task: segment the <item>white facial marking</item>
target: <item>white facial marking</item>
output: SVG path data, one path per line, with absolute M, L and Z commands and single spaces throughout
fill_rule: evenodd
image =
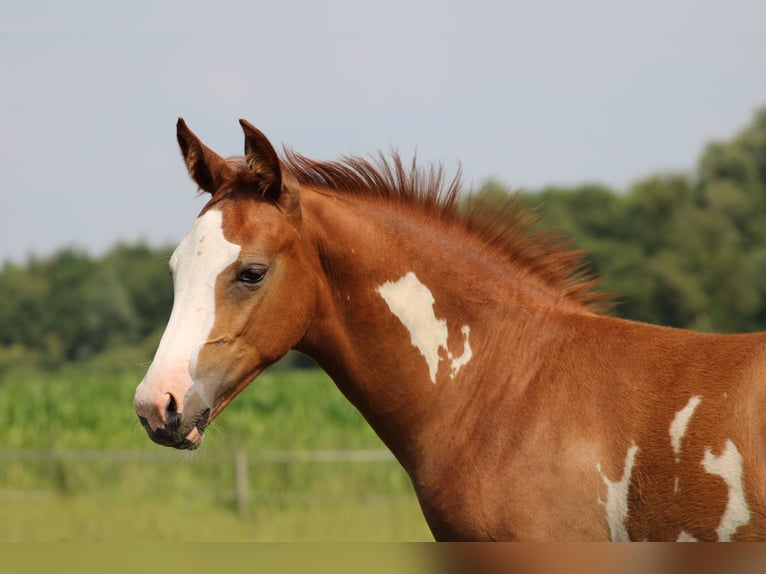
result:
M 685 407 L 678 411 L 670 425 L 669 432 L 671 443 L 676 458 L 676 462 L 680 461 L 681 444 L 682 440 L 685 435 L 689 422 L 695 410 L 701 401 L 701 396 L 692 396 Z
M 725 482 L 728 488 L 728 498 L 727 505 L 717 529 L 718 541 L 730 541 L 739 526 L 746 524 L 750 521 L 750 512 L 745 497 L 742 481 L 742 458 L 736 446 L 731 440 L 727 440 L 725 447 L 720 456 L 713 455 L 710 448 L 706 448 L 702 463 L 706 471 L 711 474 L 720 476 Z
M 631 475 L 638 449 L 638 445 L 632 444 L 627 452 L 622 476 L 619 481 L 610 481 L 602 471 L 601 465 L 597 463 L 597 469 L 607 487 L 607 498 L 605 502 L 598 498 L 598 502 L 605 507 L 610 531 L 610 540 L 617 542 L 623 542 L 630 541 L 625 525 L 628 514 L 628 499 Z
M 193 381 L 199 348 L 208 338 L 215 319 L 215 285 L 219 273 L 236 260 L 241 247 L 226 240 L 222 228 L 222 213 L 217 210 L 209 210 L 195 221 L 190 231 L 182 240 L 172 255 L 170 264 L 174 272 L 174 300 L 170 318 L 154 359 L 145 379 L 158 381 L 163 377 L 183 378 L 187 391 Z
M 377 291 L 386 302 L 391 311 L 409 331 L 412 345 L 416 347 L 425 359 L 431 380 L 435 384 L 440 362 L 440 349 L 444 349 L 450 362 L 450 378 L 454 379 L 460 371 L 472 358 L 472 352 L 469 341 L 470 328 L 466 325 L 460 328 L 464 339 L 464 351 L 460 357 L 454 357 L 447 348 L 448 334 L 447 320 L 436 318 L 433 308 L 435 300 L 430 290 L 420 282 L 414 273 L 410 272 L 396 282 L 386 282 L 378 287 Z
M 681 531 L 676 541 L 677 542 L 698 542 L 698 540 L 685 531 Z

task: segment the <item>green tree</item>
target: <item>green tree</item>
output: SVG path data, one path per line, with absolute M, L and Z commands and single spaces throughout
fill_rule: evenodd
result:
M 124 291 L 136 318 L 135 337 L 140 339 L 150 335 L 167 322 L 173 299 L 172 281 L 169 276 L 168 261 L 173 249 L 169 247 L 153 249 L 143 242 L 133 245 L 122 244 L 113 249 L 103 260 L 102 264 L 119 283 Z
M 55 366 L 65 360 L 80 360 L 121 345 L 135 345 L 154 335 L 167 320 L 172 302 L 172 285 L 167 268 L 168 248 L 154 250 L 142 243 L 134 246 L 120 245 L 98 261 L 82 251 L 67 248 L 46 259 L 31 258 L 25 266 L 6 264 L 0 272 L 0 353 L 5 358 L 37 356 L 43 365 Z

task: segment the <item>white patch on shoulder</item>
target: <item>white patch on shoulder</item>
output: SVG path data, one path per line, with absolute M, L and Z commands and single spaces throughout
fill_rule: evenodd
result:
M 615 542 L 625 542 L 630 541 L 625 524 L 628 514 L 628 499 L 631 476 L 638 448 L 636 444 L 632 444 L 626 455 L 623 473 L 619 481 L 610 481 L 603 472 L 599 463 L 597 469 L 607 487 L 607 498 L 605 502 L 598 498 L 598 502 L 606 508 L 607 520 L 610 531 L 610 539 Z
M 695 410 L 701 401 L 701 396 L 692 396 L 684 408 L 677 412 L 669 428 L 669 433 L 672 447 L 675 455 L 676 462 L 680 461 L 681 444 L 682 440 L 686 433 L 689 422 Z
M 725 447 L 720 456 L 713 455 L 710 448 L 706 448 L 702 463 L 706 471 L 711 474 L 720 476 L 725 482 L 728 488 L 728 502 L 716 532 L 720 541 L 730 541 L 739 526 L 746 524 L 750 521 L 750 512 L 745 497 L 742 479 L 742 457 L 736 446 L 731 440 L 727 440 Z
M 149 373 L 157 365 L 160 369 L 165 365 L 182 365 L 193 379 L 199 349 L 207 339 L 215 321 L 215 289 L 217 277 L 223 270 L 237 259 L 241 248 L 224 237 L 222 226 L 222 212 L 214 209 L 206 212 L 195 221 L 190 231 L 182 240 L 172 255 L 170 264 L 174 277 L 174 300 L 170 318 Z
M 416 276 L 413 272 L 409 272 L 396 282 L 387 282 L 379 286 L 376 290 L 385 301 L 391 311 L 409 331 L 412 345 L 416 347 L 424 358 L 427 364 L 431 381 L 435 384 L 440 362 L 440 350 L 444 349 L 450 364 L 450 378 L 454 379 L 460 371 L 472 358 L 472 350 L 469 342 L 470 328 L 467 324 L 460 328 L 464 339 L 464 349 L 461 356 L 455 357 L 447 350 L 448 330 L 447 321 L 436 317 L 433 308 L 435 300 L 431 292 Z

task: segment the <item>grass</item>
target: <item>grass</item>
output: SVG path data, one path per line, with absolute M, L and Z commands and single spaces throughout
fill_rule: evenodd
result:
M 68 366 L 51 373 L 29 369 L 6 373 L 0 380 L 0 541 L 237 541 L 241 540 L 308 541 L 382 541 L 431 539 L 406 475 L 395 461 L 347 462 L 269 462 L 263 455 L 273 450 L 351 449 L 383 449 L 381 441 L 321 371 L 267 372 L 238 397 L 211 426 L 202 448 L 190 455 L 151 444 L 132 411 L 132 396 L 144 369 L 133 364 L 117 369 L 92 364 Z M 248 496 L 245 508 L 237 494 L 233 452 L 247 453 Z
M 207 500 L 165 501 L 153 498 L 138 500 L 104 491 L 96 491 L 72 496 L 60 496 L 2 500 L 0 528 L 0 542 L 74 542 L 79 541 L 118 542 L 198 542 L 243 541 L 314 542 L 414 541 L 430 539 L 416 503 L 407 496 L 396 496 L 386 499 L 345 498 L 308 501 L 290 500 L 260 504 L 248 515 L 243 516 Z

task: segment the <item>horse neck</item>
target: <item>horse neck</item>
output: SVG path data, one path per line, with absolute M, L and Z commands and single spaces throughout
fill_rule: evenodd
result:
M 408 458 L 416 457 L 417 444 L 440 432 L 439 426 L 449 424 L 450 415 L 462 411 L 476 393 L 506 392 L 504 388 L 488 389 L 486 381 L 493 376 L 488 355 L 498 352 L 498 338 L 515 338 L 514 329 L 525 328 L 555 308 L 558 297 L 523 279 L 509 280 L 508 269 L 487 254 L 479 255 L 479 245 L 459 229 L 446 228 L 440 221 L 430 221 L 426 214 L 376 200 L 308 193 L 303 202 L 304 221 L 310 246 L 317 255 L 319 274 L 316 317 L 300 349 L 318 362 L 407 468 Z M 535 356 L 535 342 L 526 342 L 523 347 L 527 358 Z M 504 348 L 504 359 L 514 360 Z M 516 365 L 528 359 L 516 357 Z

